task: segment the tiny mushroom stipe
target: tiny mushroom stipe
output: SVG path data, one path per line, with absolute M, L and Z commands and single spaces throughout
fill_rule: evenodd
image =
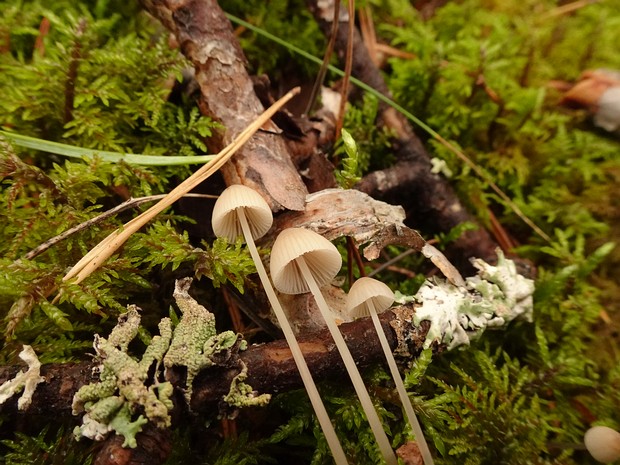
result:
M 333 244 L 315 232 L 300 228 L 289 228 L 280 233 L 272 247 L 270 267 L 273 284 L 280 292 L 288 294 L 299 294 L 311 291 L 313 296 L 338 349 L 370 425 L 382 455 L 388 465 L 397 465 L 397 460 L 392 448 L 353 358 L 338 328 L 319 287 L 330 282 L 341 268 L 342 260 L 339 252 Z
M 272 213 L 266 201 L 255 191 L 247 186 L 239 185 L 232 185 L 223 191 L 215 204 L 212 217 L 212 226 L 215 234 L 219 237 L 225 237 L 232 241 L 243 235 L 266 293 L 292 354 L 329 447 L 337 465 L 348 465 L 347 460 L 312 377 L 290 324 L 270 282 L 253 240 L 263 236 L 271 227 L 273 220 Z
M 387 361 L 389 368 L 408 420 L 414 434 L 424 461 L 425 465 L 433 465 L 433 459 L 403 382 L 400 376 L 397 365 L 378 317 L 378 313 L 388 309 L 394 301 L 394 295 L 390 288 L 384 283 L 369 277 L 362 277 L 352 285 L 347 296 L 347 309 L 352 317 L 364 317 L 370 315 Z

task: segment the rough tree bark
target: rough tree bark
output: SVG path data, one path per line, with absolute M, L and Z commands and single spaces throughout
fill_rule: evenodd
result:
M 195 66 L 195 78 L 200 87 L 199 106 L 203 114 L 221 122 L 225 128 L 208 142 L 212 151 L 216 152 L 228 144 L 264 110 L 254 91 L 252 81 L 245 68 L 246 60 L 233 32 L 232 26 L 215 0 L 142 0 L 143 7 L 157 18 L 174 34 L 182 52 Z M 307 191 L 291 160 L 290 154 L 275 124 L 269 123 L 263 132 L 258 133 L 221 169 L 227 184 L 245 184 L 259 192 L 265 197 L 274 211 L 283 209 L 302 210 Z

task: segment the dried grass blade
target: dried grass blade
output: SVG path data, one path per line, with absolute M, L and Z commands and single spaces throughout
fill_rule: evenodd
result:
M 156 204 L 109 235 L 90 251 L 63 277 L 63 281 L 75 278 L 75 282 L 79 283 L 91 274 L 103 263 L 134 233 L 156 216 L 221 168 L 239 148 L 249 140 L 255 132 L 259 129 L 287 102 L 294 96 L 299 93 L 299 88 L 294 88 L 271 106 L 240 134 L 210 162 L 203 166 L 173 190 L 165 197 Z

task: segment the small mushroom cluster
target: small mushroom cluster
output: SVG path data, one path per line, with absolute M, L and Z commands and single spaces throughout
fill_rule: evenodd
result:
M 359 371 L 333 316 L 319 288 L 332 281 L 341 268 L 342 258 L 333 244 L 315 232 L 301 228 L 289 228 L 280 233 L 272 247 L 270 262 L 271 283 L 256 248 L 254 240 L 260 238 L 270 229 L 273 220 L 271 210 L 262 196 L 250 188 L 242 185 L 232 185 L 222 192 L 215 205 L 212 218 L 213 231 L 219 237 L 225 237 L 232 241 L 239 236 L 243 236 L 256 266 L 259 276 L 278 322 L 283 332 L 335 461 L 336 465 L 346 465 L 348 462 L 307 365 L 292 328 L 273 288 L 284 294 L 299 294 L 311 292 L 340 354 L 377 442 L 383 458 L 388 465 L 397 465 L 397 460 Z M 359 316 L 371 316 L 408 419 L 418 442 L 425 464 L 430 465 L 433 461 L 377 315 L 377 313 L 390 307 L 394 300 L 394 295 L 386 285 L 371 278 L 362 278 L 352 286 L 348 298 L 348 306 L 353 313 Z

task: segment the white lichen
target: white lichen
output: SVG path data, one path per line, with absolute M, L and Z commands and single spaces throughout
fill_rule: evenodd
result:
M 534 282 L 518 274 L 513 261 L 505 259 L 502 253 L 498 251 L 498 264 L 494 266 L 478 259 L 471 261 L 478 270 L 477 276 L 466 278 L 464 286 L 456 286 L 444 281 L 425 281 L 414 298 L 421 305 L 415 309 L 414 324 L 418 325 L 425 320 L 430 321 L 430 327 L 424 345 L 425 349 L 435 342 L 445 344 L 449 350 L 459 346 L 469 344 L 471 340 L 479 337 L 487 328 L 501 327 L 518 317 L 530 321 L 533 307 Z M 402 304 L 412 299 L 399 294 L 397 301 Z
M 21 371 L 12 379 L 3 383 L 0 387 L 0 405 L 17 393 L 24 391 L 18 400 L 17 406 L 19 410 L 26 410 L 31 404 L 33 395 L 38 384 L 46 380 L 40 374 L 40 369 L 41 365 L 36 354 L 30 345 L 23 345 L 23 349 L 18 356 L 28 365 L 28 371 Z

